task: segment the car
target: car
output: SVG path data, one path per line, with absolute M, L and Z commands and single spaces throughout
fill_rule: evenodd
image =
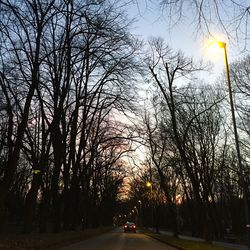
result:
M 130 232 L 128 231 L 136 233 L 136 224 L 133 222 L 126 222 L 124 226 L 124 234 L 126 232 Z

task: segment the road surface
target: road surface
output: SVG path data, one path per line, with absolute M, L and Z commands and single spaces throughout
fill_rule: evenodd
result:
M 169 246 L 143 234 L 139 232 L 135 233 L 130 232 L 124 233 L 121 228 L 108 233 L 100 235 L 66 247 L 60 248 L 60 250 L 146 250 L 144 249 L 153 250 L 176 250 L 176 248 Z

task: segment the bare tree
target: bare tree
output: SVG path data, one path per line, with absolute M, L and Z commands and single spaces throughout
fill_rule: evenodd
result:
M 188 84 L 184 81 L 189 75 L 202 68 L 196 68 L 191 60 L 184 57 L 179 53 L 173 54 L 167 46 L 166 48 L 161 40 L 157 39 L 151 41 L 152 51 L 149 67 L 153 80 L 156 84 L 161 92 L 167 108 L 166 118 L 162 120 L 167 123 L 170 128 L 168 136 L 173 141 L 181 160 L 182 168 L 178 170 L 180 180 L 182 174 L 187 177 L 192 185 L 192 199 L 196 202 L 195 210 L 198 215 L 206 221 L 203 225 L 200 221 L 196 221 L 198 231 L 203 232 L 204 236 L 209 241 L 213 231 L 211 227 L 214 226 L 214 230 L 217 230 L 215 214 L 210 209 L 210 202 L 213 197 L 214 176 L 217 167 L 216 163 L 217 159 L 217 141 L 219 137 L 221 119 L 218 105 L 224 98 L 210 90 L 212 96 L 208 96 L 208 89 L 194 86 L 184 87 Z
M 240 139 L 241 145 L 242 153 L 244 164 L 244 172 L 246 189 L 248 193 L 248 198 L 250 194 L 250 181 L 248 177 L 249 175 L 249 162 L 247 157 L 243 157 L 248 155 L 250 147 L 249 140 L 250 133 L 249 128 L 250 122 L 249 118 L 250 106 L 249 102 L 250 90 L 250 79 L 249 75 L 250 71 L 250 59 L 249 55 L 241 60 L 237 61 L 230 65 L 232 79 L 234 83 L 235 89 L 234 87 L 234 92 L 236 103 L 236 107 L 238 118 L 238 124 L 241 132 L 240 136 L 241 140 Z
M 41 61 L 41 41 L 46 23 L 51 15 L 50 11 L 53 1 L 43 2 L 37 1 L 33 2 L 29 1 L 11 3 L 8 1 L 1 1 L 1 32 L 2 36 L 1 51 L 5 54 L 2 58 L 2 68 L 1 87 L 8 105 L 9 120 L 8 124 L 8 158 L 3 178 L 0 183 L 0 210 L 2 211 L 7 193 L 13 180 L 14 174 L 17 168 L 22 143 L 29 116 L 30 107 L 34 93 L 39 84 L 39 76 Z M 10 62 L 8 63 L 7 57 L 11 58 Z M 16 96 L 17 89 L 21 89 Z M 15 105 L 16 111 L 12 110 Z M 14 111 L 16 113 L 14 118 Z
M 169 136 L 165 131 L 166 127 L 161 120 L 162 115 L 161 111 L 157 109 L 158 104 L 157 103 L 157 94 L 153 99 L 154 113 L 150 115 L 148 111 L 146 114 L 144 119 L 146 134 L 144 139 L 147 141 L 148 146 L 153 165 L 156 167 L 160 182 L 161 189 L 163 190 L 169 209 L 171 214 L 172 222 L 172 227 L 174 231 L 174 236 L 178 237 L 177 211 L 176 208 L 176 200 L 178 185 L 178 172 L 173 170 L 173 159 L 176 157 L 175 152 L 175 147 Z M 155 221 L 156 230 L 158 230 L 157 222 L 161 219 L 156 216 Z
M 62 221 L 65 229 L 74 229 L 78 224 L 79 215 L 87 206 L 83 197 L 88 197 L 93 192 L 99 195 L 102 188 L 103 197 L 95 198 L 113 202 L 123 178 L 121 172 L 122 166 L 120 158 L 131 150 L 130 143 L 131 133 L 124 124 L 115 122 L 117 116 L 123 117 L 127 110 L 134 110 L 134 85 L 139 63 L 135 60 L 140 44 L 128 31 L 130 23 L 119 4 L 108 1 L 81 1 L 27 1 L 14 2 L 1 1 L 1 34 L 1 77 L 0 85 L 5 106 L 1 111 L 2 141 L 7 157 L 2 158 L 4 163 L 1 169 L 1 181 L 2 209 L 6 194 L 14 182 L 20 152 L 23 159 L 30 164 L 32 175 L 27 170 L 30 187 L 26 194 L 24 228 L 27 233 L 31 231 L 35 215 L 39 212 L 42 232 L 46 230 L 47 219 L 52 218 L 55 232 L 61 229 Z M 101 176 L 105 176 L 105 183 L 102 182 Z M 92 186 L 93 179 L 97 185 Z M 112 189 L 114 193 L 108 192 Z M 88 225 L 92 225 L 91 220 Z

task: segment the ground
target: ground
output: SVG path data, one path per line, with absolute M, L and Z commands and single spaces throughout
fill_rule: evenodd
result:
M 7 250 L 39 250 L 46 249 L 50 250 L 59 248 L 59 247 L 74 243 L 102 233 L 111 230 L 111 228 L 101 228 L 97 229 L 89 229 L 82 231 L 72 231 L 56 233 L 47 233 L 41 234 L 37 233 L 27 234 L 15 234 L 17 235 L 9 234 L 0 234 L 0 249 Z

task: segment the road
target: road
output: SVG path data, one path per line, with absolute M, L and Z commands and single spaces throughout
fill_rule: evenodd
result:
M 129 232 L 123 234 L 122 227 L 111 232 L 94 237 L 72 245 L 65 247 L 59 249 L 62 250 L 146 250 L 144 249 L 153 250 L 176 250 L 176 248 L 169 246 L 143 234 L 139 232 L 135 233 Z

